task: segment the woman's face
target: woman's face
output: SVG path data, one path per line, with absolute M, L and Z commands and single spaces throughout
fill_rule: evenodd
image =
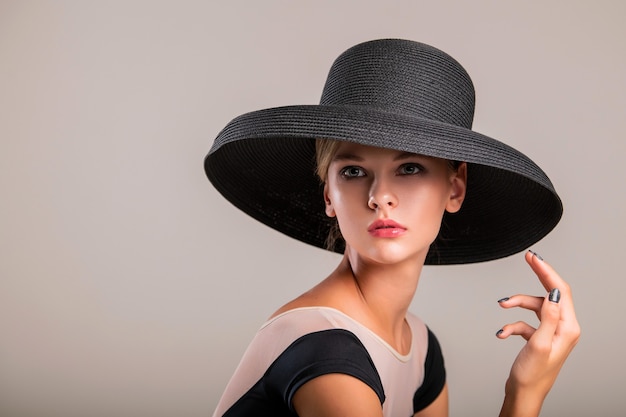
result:
M 444 211 L 455 212 L 459 210 L 465 194 L 466 182 L 466 165 L 462 164 L 457 171 L 451 169 L 447 160 L 398 151 L 372 147 L 344 142 L 340 145 L 331 161 L 325 186 L 326 214 L 331 217 L 336 216 L 348 250 L 354 250 L 362 257 L 377 263 L 395 263 L 410 258 L 423 260 L 439 231 Z

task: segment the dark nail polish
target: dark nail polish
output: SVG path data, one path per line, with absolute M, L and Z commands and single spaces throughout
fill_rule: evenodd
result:
M 496 332 L 496 336 L 500 336 L 503 332 L 503 329 L 501 329 Z
M 528 251 L 538 259 L 541 261 L 545 260 L 537 253 L 531 250 Z
M 552 302 L 557 303 L 560 301 L 561 294 L 559 289 L 557 288 L 555 288 L 550 291 L 548 299 Z
M 507 301 L 511 298 L 509 297 L 505 297 L 500 299 L 497 301 L 499 303 Z

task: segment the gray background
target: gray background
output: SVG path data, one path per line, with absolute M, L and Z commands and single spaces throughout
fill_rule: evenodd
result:
M 291 240 L 257 223 L 229 205 L 206 181 L 201 164 L 216 134 L 232 117 L 250 110 L 279 105 L 317 103 L 331 60 L 354 43 L 381 37 L 400 37 L 426 42 L 447 51 L 466 67 L 478 90 L 474 129 L 511 144 L 538 162 L 551 177 L 566 206 L 563 220 L 552 233 L 534 247 L 572 283 L 583 334 L 545 405 L 543 416 L 623 416 L 625 376 L 622 296 L 624 292 L 624 149 L 626 96 L 625 3 L 620 1 L 431 1 L 227 1 L 5 1 L 0 2 L 0 416 L 209 416 L 254 331 L 278 306 L 312 286 L 336 265 L 338 257 Z M 412 309 L 436 331 L 444 347 L 449 375 L 452 415 L 476 416 L 497 415 L 510 364 L 522 344 L 521 339 L 498 341 L 493 333 L 507 322 L 534 319 L 528 312 L 500 310 L 495 300 L 519 292 L 544 293 L 519 254 L 506 259 L 470 267 L 426 267 Z

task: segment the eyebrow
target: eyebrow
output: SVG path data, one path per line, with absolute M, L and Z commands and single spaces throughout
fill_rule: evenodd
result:
M 348 153 L 340 153 L 342 154 L 337 154 L 333 157 L 333 161 L 339 161 L 348 160 L 361 161 L 364 159 L 363 158 L 357 155 Z
M 358 161 L 362 161 L 365 159 L 358 155 L 351 153 L 338 153 L 333 157 L 333 161 L 342 161 L 347 160 Z M 415 157 L 425 157 L 425 156 L 409 152 L 405 152 L 403 151 L 398 154 L 393 160 L 395 161 L 407 159 Z

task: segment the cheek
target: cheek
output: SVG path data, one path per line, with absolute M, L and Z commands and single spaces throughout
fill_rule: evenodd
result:
M 326 195 L 330 202 L 326 207 L 326 214 L 336 217 L 339 224 L 344 228 L 350 226 L 350 220 L 358 217 L 363 210 L 368 210 L 367 203 L 367 198 L 363 196 L 362 190 L 357 187 L 352 186 L 348 187 L 339 187 L 334 184 L 329 184 Z
M 407 190 L 399 195 L 400 207 L 404 214 L 418 222 L 434 223 L 438 228 L 446 208 L 448 196 L 443 187 L 426 187 L 422 186 L 418 193 L 413 190 Z
M 331 188 L 327 195 L 330 202 L 327 206 L 327 213 L 329 209 L 336 215 L 340 216 L 346 211 L 351 210 L 350 203 L 351 200 L 350 195 L 345 192 L 339 190 L 335 187 L 331 187 Z

